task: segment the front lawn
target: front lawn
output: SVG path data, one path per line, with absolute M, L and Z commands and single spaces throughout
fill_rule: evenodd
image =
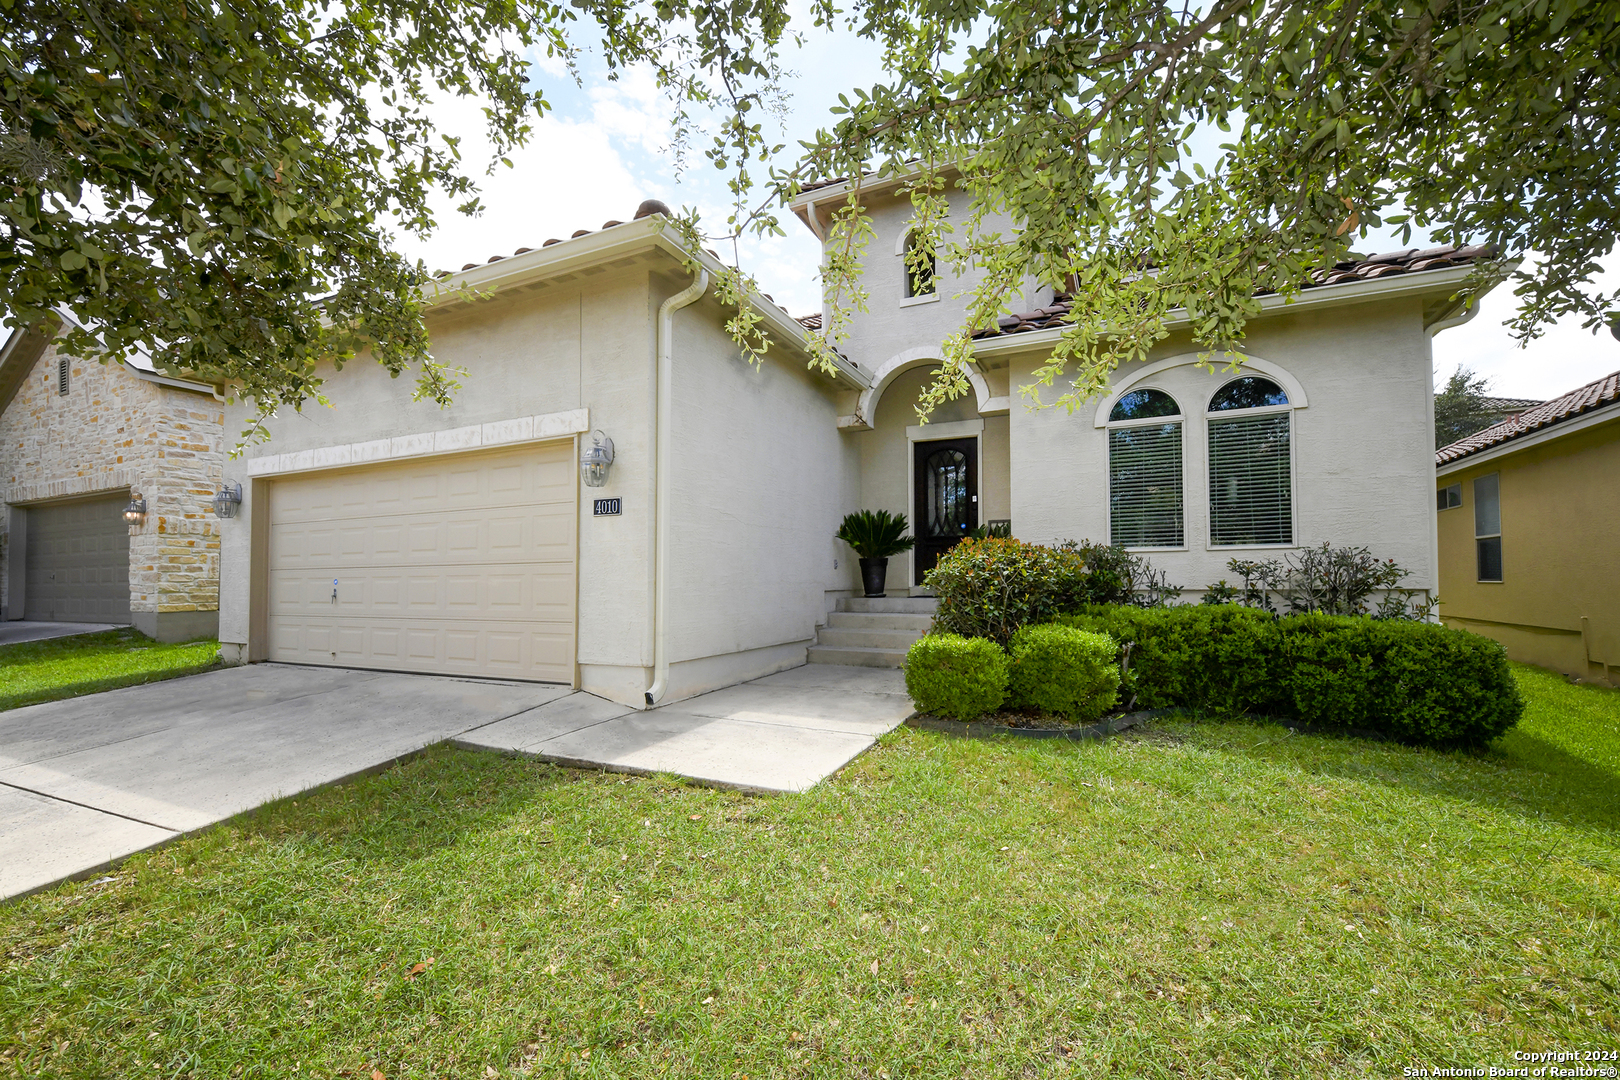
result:
M 0 711 L 194 673 L 212 668 L 217 662 L 218 643 L 211 639 L 174 644 L 157 643 L 132 629 L 123 629 L 0 646 Z
M 443 749 L 357 783 L 279 804 L 127 863 L 109 882 L 68 885 L 0 911 L 0 1075 L 39 1077 L 690 1077 L 1401 1076 L 1403 1067 L 1512 1065 L 1513 1050 L 1620 1049 L 1620 695 L 1518 668 L 1530 706 L 1522 726 L 1483 756 L 1443 754 L 1245 723 L 1156 722 L 1144 735 L 1091 744 L 964 741 L 904 728 L 807 796 L 762 798 Z

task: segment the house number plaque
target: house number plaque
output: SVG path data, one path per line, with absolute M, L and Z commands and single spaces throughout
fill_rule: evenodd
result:
M 594 499 L 593 516 L 606 516 L 619 515 L 622 509 L 621 498 L 614 498 Z

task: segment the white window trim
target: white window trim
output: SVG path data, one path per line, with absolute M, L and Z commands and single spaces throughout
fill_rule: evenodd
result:
M 1219 363 L 1222 357 L 1216 355 L 1205 361 L 1200 353 L 1186 353 L 1149 363 L 1131 374 L 1126 381 L 1116 386 L 1109 395 L 1100 401 L 1094 416 L 1094 426 L 1099 429 L 1108 426 L 1108 418 L 1119 399 L 1132 390 L 1152 385 L 1150 379 L 1172 368 Z M 1308 400 L 1303 387 L 1294 376 L 1280 365 L 1246 354 L 1237 354 L 1231 358 L 1240 363 L 1240 371 L 1231 374 L 1234 379 L 1254 373 L 1270 378 L 1281 386 L 1290 399 L 1289 408 L 1300 410 L 1308 407 Z M 1215 392 L 1231 380 L 1227 379 L 1216 386 L 1205 400 L 1205 411 Z M 1180 396 L 1172 395 L 1177 401 L 1185 406 Z
M 1187 541 L 1190 531 L 1187 498 L 1189 490 L 1188 478 L 1191 418 L 1183 408 L 1176 415 L 1114 421 L 1110 420 L 1098 426 L 1108 430 L 1155 426 L 1173 423 L 1180 425 L 1182 441 L 1182 495 L 1181 518 L 1183 542 L 1180 546 L 1127 546 L 1125 550 L 1133 552 L 1183 552 L 1191 550 Z M 1112 544 L 1112 484 L 1111 445 L 1106 445 L 1103 457 L 1104 525 L 1105 533 Z M 1139 379 L 1131 384 L 1130 390 L 1157 390 L 1169 397 L 1181 407 L 1181 398 L 1161 386 Z M 1109 412 L 1122 396 L 1123 392 L 1110 399 Z
M 906 295 L 909 285 L 908 272 L 904 262 L 904 258 L 912 231 L 912 227 L 909 223 L 900 233 L 897 241 L 895 254 L 901 258 L 901 296 L 899 307 L 910 307 L 938 301 L 941 293 L 940 283 L 942 275 L 937 250 L 935 254 L 935 268 L 932 280 L 933 288 L 929 293 L 917 295 Z
M 1299 493 L 1297 457 L 1298 430 L 1290 415 L 1289 448 L 1291 542 L 1272 544 L 1216 544 L 1213 538 L 1213 513 L 1209 503 L 1212 497 L 1208 475 L 1212 462 L 1209 446 L 1209 422 L 1280 413 L 1294 413 L 1298 408 L 1290 400 L 1289 404 L 1210 412 L 1206 410 L 1203 417 L 1203 456 L 1205 499 L 1205 529 L 1206 551 L 1294 550 L 1302 547 L 1299 514 Z M 1222 383 L 1210 396 L 1211 401 L 1217 391 L 1228 383 Z
M 903 308 L 938 302 L 940 298 L 936 283 L 936 288 L 934 292 L 915 296 L 902 297 L 898 305 Z

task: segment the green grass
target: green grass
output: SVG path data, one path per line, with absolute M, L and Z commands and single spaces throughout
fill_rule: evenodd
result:
M 1402 1067 L 1509 1065 L 1513 1050 L 1620 1049 L 1620 696 L 1520 668 L 1531 708 L 1522 727 L 1484 755 L 1444 754 L 1244 723 L 1156 723 L 1143 735 L 1087 745 L 963 740 L 903 728 L 811 794 L 767 799 L 440 748 L 386 773 L 263 810 L 127 863 L 109 882 L 65 886 L 0 910 L 0 1075 L 36 1077 L 555 1077 L 1401 1076 Z
M 0 646 L 0 711 L 200 672 L 217 664 L 218 642 L 210 639 L 173 644 L 158 643 L 130 628 Z

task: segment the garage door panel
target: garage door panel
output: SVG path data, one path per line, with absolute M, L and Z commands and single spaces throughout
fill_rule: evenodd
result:
M 128 527 L 121 516 L 130 494 L 125 492 L 67 503 L 35 505 L 27 508 L 28 541 L 24 565 L 25 581 L 24 618 L 37 620 L 130 623 Z
M 270 657 L 277 660 L 560 681 L 572 680 L 575 614 L 574 534 L 576 517 L 572 445 L 564 443 L 278 481 L 271 491 L 269 602 Z

